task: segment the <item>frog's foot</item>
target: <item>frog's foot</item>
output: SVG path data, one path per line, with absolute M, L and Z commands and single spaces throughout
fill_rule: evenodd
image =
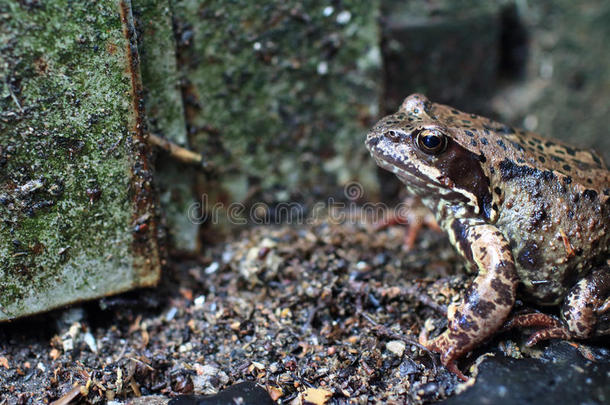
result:
M 541 341 L 553 339 L 558 339 L 569 340 L 573 338 L 573 334 L 570 333 L 566 327 L 562 326 L 558 327 L 552 327 L 539 330 L 532 334 L 526 343 L 526 346 L 531 347 L 535 345 Z
M 566 297 L 562 307 L 562 321 L 552 316 L 541 313 L 534 313 L 518 315 L 513 318 L 504 325 L 504 329 L 509 329 L 515 327 L 540 327 L 541 329 L 532 334 L 525 345 L 532 346 L 541 341 L 552 339 L 562 339 L 566 340 L 577 339 L 584 339 L 594 336 L 601 336 L 610 334 L 610 328 L 608 320 L 610 316 L 610 266 L 590 271 L 589 275 L 579 281 L 570 291 Z
M 406 229 L 404 240 L 404 245 L 407 250 L 411 250 L 415 243 L 417 237 L 421 230 L 425 227 L 441 232 L 441 229 L 433 215 L 428 208 L 422 205 L 419 199 L 414 197 L 408 197 L 392 212 L 380 221 L 375 224 L 375 231 L 379 231 L 395 225 L 404 225 Z
M 455 374 L 460 379 L 463 381 L 468 381 L 468 378 L 459 369 L 455 363 L 458 358 L 469 350 L 469 346 L 465 351 L 465 346 L 460 347 L 459 342 L 450 337 L 447 330 L 443 334 L 431 340 L 427 340 L 427 335 L 424 331 L 419 337 L 419 342 L 429 350 L 436 352 L 440 354 L 441 363 L 451 372 Z
M 512 318 L 503 325 L 503 330 L 509 330 L 515 328 L 542 328 L 531 335 L 525 345 L 529 347 L 533 346 L 539 342 L 544 340 L 555 339 L 569 339 L 573 336 L 560 320 L 553 316 L 542 313 L 536 312 L 517 315 Z
M 543 313 L 536 312 L 530 313 L 516 315 L 506 322 L 501 330 L 509 330 L 515 328 L 530 328 L 537 327 L 548 328 L 563 327 L 561 321 L 554 317 Z

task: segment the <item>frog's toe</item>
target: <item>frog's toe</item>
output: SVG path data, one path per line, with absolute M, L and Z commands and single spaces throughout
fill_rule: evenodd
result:
M 515 328 L 542 328 L 533 333 L 525 344 L 529 347 L 533 346 L 541 341 L 552 339 L 571 339 L 573 336 L 561 321 L 554 316 L 537 312 L 529 313 L 516 315 L 504 324 L 503 330 L 509 330 Z
M 530 336 L 525 345 L 529 347 L 536 345 L 538 342 L 551 339 L 558 339 L 569 340 L 573 338 L 573 336 L 568 330 L 568 329 L 562 326 L 552 327 L 539 330 Z
M 403 244 L 407 251 L 411 250 L 415 244 L 417 237 L 424 228 L 428 228 L 440 232 L 442 231 L 431 211 L 422 204 L 420 199 L 416 197 L 408 197 L 402 203 L 399 208 L 374 224 L 374 230 L 379 231 L 395 225 L 404 225 L 406 229 Z
M 468 376 L 467 378 L 459 369 L 455 363 L 456 362 L 451 362 L 445 365 L 445 366 L 449 371 L 453 373 L 461 380 L 465 382 L 469 381 L 468 380 Z
M 506 331 L 515 328 L 524 328 L 541 327 L 549 329 L 550 328 L 558 328 L 563 326 L 560 320 L 550 315 L 545 314 L 543 313 L 535 312 L 533 313 L 519 314 L 514 316 L 503 325 L 502 329 Z
M 468 378 L 460 371 L 455 362 L 466 350 L 460 350 L 456 342 L 449 338 L 447 332 L 446 332 L 431 340 L 422 340 L 422 336 L 420 334 L 420 343 L 430 350 L 439 353 L 441 362 L 447 369 L 463 381 L 468 381 Z

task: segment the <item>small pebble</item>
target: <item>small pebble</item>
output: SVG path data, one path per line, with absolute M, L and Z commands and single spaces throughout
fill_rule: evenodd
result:
M 215 273 L 219 268 L 220 267 L 218 262 L 214 262 L 212 263 L 204 269 L 204 273 L 209 275 Z
M 62 341 L 62 347 L 64 352 L 66 352 L 70 351 L 74 349 L 74 342 L 72 338 L 69 338 Z
M 318 64 L 317 69 L 318 74 L 323 75 L 327 74 L 328 72 L 328 63 L 325 61 L 323 61 Z
M 402 378 L 419 372 L 420 368 L 417 363 L 416 363 L 411 359 L 407 356 L 400 365 L 399 368 L 399 372 Z
M 367 262 L 363 261 L 359 261 L 358 263 L 357 261 L 356 268 L 360 271 L 366 271 L 370 269 L 370 265 Z
M 86 332 L 83 336 L 83 338 L 85 342 L 89 348 L 93 353 L 97 353 L 98 349 L 97 347 L 97 343 L 95 338 L 90 332 Z
M 174 318 L 177 313 L 178 309 L 175 307 L 173 307 L 166 313 L 165 320 L 168 322 L 174 319 Z
M 404 342 L 399 340 L 394 340 L 386 343 L 386 349 L 394 354 L 399 357 L 402 357 L 404 353 L 406 346 Z
M 345 10 L 338 14 L 336 19 L 337 23 L 342 24 L 347 24 L 351 19 L 351 14 L 349 11 Z
M 229 382 L 229 377 L 223 370 L 211 365 L 207 365 L 195 364 L 193 367 L 198 374 L 192 378 L 193 384 L 193 390 L 195 394 L 201 394 L 208 395 L 217 393 L 220 388 L 221 387 Z
M 195 307 L 203 307 L 203 306 L 205 303 L 205 296 L 203 295 L 199 295 L 201 296 L 196 297 L 193 302 Z
M 221 258 L 223 263 L 228 263 L 232 260 L 234 255 L 233 251 L 229 250 L 227 250 L 222 253 L 222 258 Z
M 192 351 L 193 346 L 192 343 L 188 342 L 179 346 L 179 351 L 180 353 L 184 353 Z

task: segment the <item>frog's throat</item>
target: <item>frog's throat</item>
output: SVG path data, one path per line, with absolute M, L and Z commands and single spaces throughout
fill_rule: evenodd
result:
M 376 155 L 372 154 L 378 166 L 393 173 L 399 178 L 410 192 L 423 198 L 435 200 L 450 204 L 466 205 L 472 208 L 472 212 L 477 215 L 481 214 L 479 201 L 475 195 L 469 191 L 455 186 L 455 184 L 447 183 L 440 175 L 440 171 L 437 176 L 431 173 L 425 174 L 420 171 L 413 165 L 405 160 L 398 163 L 394 163 Z

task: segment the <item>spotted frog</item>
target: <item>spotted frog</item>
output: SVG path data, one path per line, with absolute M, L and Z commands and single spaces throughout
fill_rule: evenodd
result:
M 442 363 L 461 378 L 466 379 L 454 362 L 503 327 L 534 327 L 539 329 L 528 339 L 528 346 L 546 339 L 578 339 L 610 334 L 610 173 L 596 153 L 570 146 L 472 114 L 462 112 L 448 106 L 431 102 L 424 95 L 414 94 L 405 99 L 397 113 L 382 118 L 367 135 L 366 146 L 379 166 L 394 173 L 432 212 L 456 249 L 476 276 L 461 302 L 448 307 L 448 327 L 440 336 L 423 342 L 427 348 L 440 353 Z M 539 305 L 562 305 L 560 318 L 538 312 L 515 316 L 507 322 L 517 294 Z

